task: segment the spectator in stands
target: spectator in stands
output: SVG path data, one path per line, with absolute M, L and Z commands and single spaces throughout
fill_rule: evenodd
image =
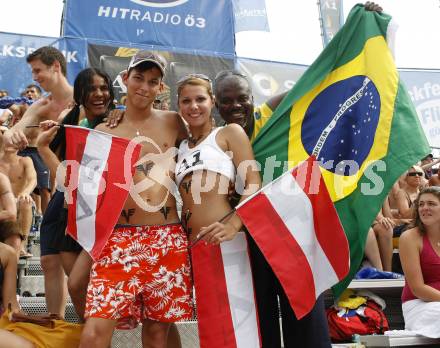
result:
M 29 107 L 29 103 L 21 103 L 19 104 L 14 104 L 9 107 L 9 111 L 12 112 L 12 120 L 7 126 L 12 127 L 19 122 Z M 26 89 L 21 93 L 23 97 L 27 98 L 33 101 L 38 100 L 41 96 L 41 92 L 42 94 L 41 88 L 35 84 L 31 84 L 26 87 Z
M 418 166 L 414 165 L 408 171 L 405 178 L 406 186 L 397 192 L 396 199 L 398 210 L 399 217 L 405 219 L 409 219 L 413 218 L 413 204 L 419 193 L 423 177 L 424 177 L 424 172 L 422 168 Z
M 385 215 L 384 212 L 384 207 L 382 207 L 372 225 L 373 230 L 376 238 L 380 254 L 381 261 L 384 271 L 392 271 L 392 264 L 393 242 L 393 230 L 396 224 L 395 219 Z M 388 202 L 388 196 L 385 201 Z M 367 252 L 367 247 L 365 251 Z
M 440 179 L 438 173 L 434 175 L 429 179 L 429 186 L 440 186 Z
M 27 60 L 32 69 L 33 79 L 46 91 L 50 93 L 47 97 L 43 97 L 33 103 L 25 113 L 20 121 L 4 134 L 4 142 L 15 145 L 24 150 L 19 154 L 32 157 L 37 174 L 37 183 L 41 199 L 42 212 L 45 212 L 50 196 L 50 172 L 39 155 L 36 146 L 36 139 L 40 132 L 40 128 L 28 128 L 28 126 L 34 126 L 45 120 L 57 120 L 61 112 L 73 102 L 73 89 L 66 77 L 66 60 L 60 51 L 52 47 L 44 46 L 28 55 Z M 59 254 L 53 253 L 48 246 L 51 236 L 43 233 L 43 228 L 40 232 L 41 262 L 45 279 L 45 290 L 47 307 L 49 312 L 64 316 L 66 292 L 67 288 Z
M 122 324 L 125 328 L 132 327 L 142 320 L 142 339 L 144 347 L 163 347 L 167 339 L 170 323 L 178 320 L 190 318 L 192 314 L 192 303 L 187 245 L 187 238 L 180 224 L 174 197 L 161 182 L 170 179 L 170 171 L 164 169 L 172 166 L 173 162 L 163 158 L 159 167 L 152 161 L 137 165 L 133 180 L 135 185 L 150 180 L 152 174 L 160 177 L 136 199 L 129 196 L 123 208 L 119 221 L 98 260 L 93 266 L 87 295 L 86 314 L 87 320 L 81 339 L 81 347 L 108 347 L 115 327 Z M 122 120 L 117 128 L 111 129 L 101 124 L 97 129 L 130 139 L 141 135 L 149 138 L 158 146 L 154 149 L 143 144 L 142 155 L 153 155 L 166 150 L 175 145 L 176 141 L 186 136 L 186 130 L 180 116 L 175 112 L 169 112 L 153 109 L 152 105 L 156 96 L 162 89 L 162 82 L 166 63 L 162 57 L 148 51 L 140 51 L 131 59 L 128 69 L 123 74 L 122 80 L 127 87 L 127 109 Z M 169 275 L 178 273 L 179 283 L 168 282 L 166 288 L 157 289 L 164 267 Z M 112 299 L 116 286 L 120 291 L 133 294 L 129 296 L 118 296 L 116 303 Z M 113 250 L 124 250 L 125 257 L 123 261 Z M 136 260 L 140 264 L 132 268 L 130 260 Z M 159 259 L 151 259 L 150 252 L 154 253 Z M 124 272 L 124 260 L 130 263 Z M 108 300 L 107 304 L 102 303 L 103 298 Z M 161 240 L 168 240 L 164 245 Z
M 425 173 L 425 177 L 429 180 L 429 186 L 440 186 L 440 181 L 437 168 L 433 169 L 432 167 L 439 163 L 440 163 L 440 158 L 434 160 L 432 154 L 428 154 L 421 162 L 421 166 L 423 170 L 424 169 Z
M 229 185 L 237 180 L 244 188 L 240 200 L 242 201 L 258 190 L 261 184 L 258 166 L 253 162 L 254 158 L 250 142 L 243 128 L 236 124 L 229 124 L 223 127 L 216 128 L 213 124 L 212 110 L 215 106 L 211 82 L 209 78 L 200 74 L 191 74 L 180 79 L 177 83 L 179 113 L 189 126 L 190 136 L 180 144 L 176 169 L 176 183 L 183 201 L 182 214 L 182 223 L 191 241 L 201 239 L 206 243 L 217 245 L 223 242 L 234 239 L 243 226 L 240 218 L 235 214 L 228 214 L 232 209 L 229 201 L 228 192 Z M 236 170 L 245 161 L 249 164 L 242 171 Z M 202 185 L 210 187 L 200 195 Z M 220 221 L 225 215 L 231 215 L 226 219 Z M 204 302 L 199 297 L 196 292 L 197 299 Z
M 33 216 L 32 215 L 33 200 L 31 195 L 36 185 L 36 174 L 32 160 L 28 157 L 22 157 L 17 155 L 18 150 L 15 145 L 5 144 L 3 150 L 0 154 L 0 172 L 4 173 L 9 178 L 15 198 L 17 206 L 17 221 L 20 232 L 20 236 L 16 236 L 17 240 L 11 244 L 17 248 L 17 254 L 21 257 L 30 257 L 33 255 L 27 252 L 27 244 Z
M 9 304 L 10 304 L 12 312 L 20 312 L 20 307 L 17 301 L 16 289 L 17 269 L 17 262 L 16 253 L 14 249 L 8 245 L 0 242 L 0 280 L 1 298 L 2 308 L 1 313 L 8 308 Z M 0 348 L 31 348 L 35 347 L 30 341 L 0 327 Z
M 49 119 L 56 120 L 62 111 L 72 103 L 72 97 L 73 93 L 72 88 L 66 78 L 66 60 L 60 51 L 52 47 L 46 46 L 40 48 L 28 55 L 27 60 L 31 67 L 34 80 L 38 82 L 50 95 L 32 104 L 25 113 L 20 121 L 4 134 L 4 141 L 8 143 L 15 144 L 21 150 L 20 155 L 32 157 L 37 172 L 38 186 L 42 200 L 42 211 L 44 212 L 50 198 L 49 184 L 49 173 L 43 162 L 39 156 L 35 145 L 36 139 L 39 133 L 39 128 L 28 128 L 26 126 L 35 125 L 42 121 Z
M 283 339 L 285 347 L 326 348 L 331 344 L 325 312 L 324 298 L 321 294 L 312 311 L 299 321 L 297 319 L 279 282 L 265 258 L 251 237 L 248 240 L 259 319 L 263 347 L 281 347 L 280 322 L 280 311 L 282 318 L 282 329 Z M 251 86 L 246 77 L 239 72 L 231 71 L 222 71 L 217 76 L 214 84 L 216 101 L 216 105 L 220 115 L 227 124 L 234 123 L 242 127 L 251 141 L 255 138 L 257 134 L 268 120 L 285 95 L 285 93 L 275 96 L 259 107 L 254 106 Z
M 54 348 L 77 348 L 79 343 L 79 339 L 81 332 L 81 325 L 70 323 L 58 320 L 51 320 L 53 327 L 30 323 L 26 319 L 38 319 L 22 312 L 17 299 L 17 290 L 16 286 L 17 276 L 17 261 L 15 251 L 8 245 L 0 243 L 0 292 L 1 296 L 0 321 L 0 348 L 33 348 L 37 347 Z M 14 314 L 24 322 L 16 322 L 9 318 Z
M 92 260 L 88 253 L 82 249 L 78 243 L 65 233 L 67 222 L 67 210 L 63 192 L 56 190 L 45 214 L 45 227 L 50 229 L 50 233 L 53 237 L 50 247 L 60 254 L 63 267 L 68 278 L 68 287 L 70 295 L 78 316 L 82 319 L 84 315 L 84 311 L 87 287 Z M 75 107 L 65 110 L 60 116 L 61 124 L 80 126 L 91 128 L 102 122 L 107 113 L 112 106 L 113 95 L 112 82 L 109 76 L 99 69 L 88 68 L 81 71 L 77 76 L 74 83 L 74 93 Z M 54 127 L 59 124 L 54 121 L 44 121 L 41 125 L 43 129 L 37 140 L 38 151 L 52 173 L 56 173 L 61 161 L 65 160 L 66 141 L 64 128 Z
M 16 205 L 12 189 L 11 184 L 8 177 L 4 174 L 0 172 L 0 221 L 16 221 L 17 216 L 17 212 Z
M 402 295 L 402 306 L 406 329 L 421 335 L 440 339 L 440 187 L 429 187 L 421 191 L 414 203 L 415 217 L 414 227 L 406 231 L 401 235 L 399 245 L 399 254 L 405 277 L 405 285 Z
M 374 232 L 373 228 L 370 228 L 368 232 L 365 247 L 365 255 L 368 261 L 371 265 L 373 267 L 381 271 L 383 271 L 384 270 L 381 258 L 378 240 Z
M 397 238 L 408 228 L 412 218 L 412 214 L 413 210 L 412 205 L 419 192 L 424 172 L 419 166 L 412 166 L 405 175 L 404 184 L 401 188 L 394 192 L 392 190 L 384 203 L 381 211 L 378 215 L 373 226 L 374 231 L 377 239 L 384 271 L 392 271 L 393 238 Z M 397 213 L 392 213 L 390 206 L 388 197 L 394 193 L 395 203 L 397 207 Z
M 9 118 L 12 117 L 12 112 L 8 109 L 0 109 L 0 125 L 6 125 L 8 121 Z M 0 90 L 0 98 L 2 98 L 6 96 L 8 96 L 8 92 L 5 90 Z
M 18 226 L 15 222 L 17 217 L 17 213 L 16 202 L 13 193 L 11 185 L 8 177 L 4 174 L 0 172 L 0 242 L 8 242 L 13 245 L 19 248 L 19 245 L 17 236 L 20 236 Z
M 41 97 L 42 91 L 40 87 L 38 85 L 34 84 L 31 84 L 27 86 L 24 92 L 25 97 L 32 100 L 37 100 Z

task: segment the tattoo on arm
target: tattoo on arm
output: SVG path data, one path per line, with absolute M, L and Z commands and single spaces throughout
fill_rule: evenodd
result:
M 140 165 L 136 166 L 136 170 L 137 170 L 144 173 L 145 176 L 148 176 L 149 174 L 149 173 L 154 165 L 154 162 L 150 161 L 147 162 L 143 164 L 138 164 Z
M 167 217 L 171 209 L 170 207 L 165 206 L 161 208 L 160 211 L 163 214 L 165 219 L 167 219 Z
M 192 228 L 188 228 L 188 222 L 190 219 L 192 214 L 188 208 L 182 215 L 182 226 L 186 232 L 187 232 L 188 236 L 192 233 Z
M 125 218 L 126 222 L 129 223 L 130 217 L 135 214 L 135 209 L 133 208 L 129 208 L 131 209 L 123 210 L 122 209 L 121 216 Z
M 189 193 L 189 190 L 191 187 L 192 180 L 190 180 L 186 182 L 182 182 L 182 184 L 181 184 L 187 194 Z

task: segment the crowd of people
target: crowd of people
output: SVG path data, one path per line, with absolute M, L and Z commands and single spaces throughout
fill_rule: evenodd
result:
M 61 52 L 51 47 L 41 47 L 26 57 L 36 84 L 28 85 L 22 95 L 34 103 L 15 104 L 0 112 L 1 135 L 0 170 L 0 273 L 3 309 L 19 313 L 15 283 L 18 257 L 30 257 L 27 249 L 28 235 L 35 216 L 43 215 L 40 229 L 41 261 L 44 277 L 47 311 L 63 318 L 68 293 L 83 324 L 79 347 L 109 347 L 115 328 L 130 329 L 142 322 L 142 342 L 144 347 L 181 347 L 180 338 L 175 323 L 195 317 L 189 245 L 200 241 L 216 245 L 231 240 L 245 229 L 239 217 L 230 210 L 261 187 L 261 179 L 256 164 L 240 168 L 241 163 L 254 161 L 251 143 L 283 98 L 284 94 L 273 97 L 259 107 L 254 105 L 251 86 L 246 76 L 233 70 L 219 72 L 213 82 L 208 76 L 194 73 L 181 77 L 176 85 L 178 112 L 157 104 L 158 96 L 163 90 L 167 63 L 161 55 L 141 50 L 133 56 L 121 78 L 127 89 L 123 111 L 114 110 L 112 82 L 105 72 L 95 68 L 87 68 L 80 72 L 71 87 L 66 77 L 66 61 Z M 429 155 L 406 172 L 392 188 L 368 234 L 365 253 L 370 263 L 379 270 L 392 271 L 392 253 L 398 239 L 402 266 L 407 279 L 402 298 L 406 328 L 431 337 L 439 337 L 440 299 L 440 193 L 438 176 L 432 169 L 439 162 Z M 121 210 L 119 219 L 98 260 L 93 261 L 89 254 L 66 233 L 67 219 L 66 197 L 60 187 L 64 176 L 54 178 L 66 156 L 66 133 L 61 124 L 91 128 L 134 141 L 143 137 L 151 140 L 142 144 L 140 158 L 165 153 L 174 147 L 178 149 L 176 156 L 159 161 L 147 160 L 137 164 L 133 178 L 134 185 L 149 181 L 137 198 L 129 195 Z M 298 321 L 279 281 L 254 241 L 248 236 L 253 281 L 263 347 L 295 347 L 331 347 L 322 295 L 310 313 Z M 0 328 L 0 347 L 25 347 L 39 344 L 31 339 Z M 182 201 L 180 206 L 171 187 L 165 183 L 174 181 Z M 215 107 L 225 124 L 218 127 L 212 115 Z M 366 10 L 382 11 L 375 3 L 366 3 Z M 240 193 L 230 191 L 240 185 Z M 282 339 L 279 319 L 282 315 Z M 142 204 L 158 209 L 145 209 Z

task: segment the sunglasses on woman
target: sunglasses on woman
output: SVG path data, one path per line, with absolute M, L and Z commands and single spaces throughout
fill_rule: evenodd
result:
M 420 177 L 424 175 L 422 172 L 411 172 L 406 175 L 411 176 L 420 176 Z
M 198 73 L 192 73 L 184 76 L 177 81 L 177 85 L 179 85 L 189 80 L 194 79 L 199 79 L 204 80 L 210 83 L 210 85 L 212 81 L 211 80 L 207 75 Z

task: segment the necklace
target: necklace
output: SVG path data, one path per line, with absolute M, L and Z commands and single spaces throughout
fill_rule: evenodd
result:
M 201 134 L 200 136 L 196 138 L 191 135 L 188 138 L 188 142 L 193 145 L 195 146 L 199 140 L 201 140 L 203 138 L 204 134 Z
M 210 134 L 215 127 L 216 126 L 211 126 L 207 134 L 203 133 L 199 136 L 194 138 L 190 132 L 188 139 L 188 143 L 192 144 L 194 147 L 201 139 Z

